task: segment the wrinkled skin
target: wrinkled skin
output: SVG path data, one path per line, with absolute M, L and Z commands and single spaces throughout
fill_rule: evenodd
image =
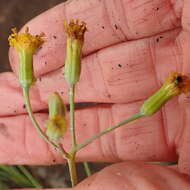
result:
M 101 130 L 137 112 L 144 99 L 152 94 L 163 82 L 170 71 L 182 72 L 190 77 L 190 0 L 143 0 L 139 1 L 123 0 L 73 0 L 59 5 L 37 17 L 27 24 L 33 34 L 45 33 L 47 41 L 35 56 L 34 61 L 35 76 L 39 79 L 31 91 L 32 104 L 41 127 L 47 118 L 47 114 L 39 111 L 47 109 L 47 96 L 57 90 L 68 104 L 67 85 L 62 75 L 62 69 L 64 62 L 66 37 L 63 28 L 63 19 L 79 18 L 87 23 L 88 28 L 83 51 L 81 82 L 77 85 L 76 102 L 100 102 L 108 104 L 76 110 L 76 127 L 78 143 Z M 104 169 L 86 180 L 74 188 L 74 190 L 125 189 L 144 189 L 149 190 L 156 189 L 185 189 L 190 189 L 190 183 L 188 175 L 190 175 L 190 156 L 189 152 L 190 144 L 190 103 L 188 95 L 182 95 L 178 98 L 175 98 L 166 104 L 163 109 L 151 117 L 143 118 L 119 129 L 97 140 L 78 153 L 78 161 L 110 161 L 117 162 L 129 160 L 133 161 L 116 164 Z M 14 50 L 10 48 L 10 62 L 14 72 L 0 74 L 0 100 L 1 104 L 0 111 L 0 164 L 51 164 L 64 162 L 60 156 L 38 136 L 29 119 L 23 106 L 22 92 L 17 79 L 18 67 L 18 56 Z M 167 167 L 145 164 L 140 161 L 175 161 L 179 160 L 176 170 Z M 62 142 L 67 150 L 70 146 L 69 131 Z

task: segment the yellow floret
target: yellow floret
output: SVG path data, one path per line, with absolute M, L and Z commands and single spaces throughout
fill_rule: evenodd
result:
M 39 35 L 31 35 L 29 32 L 29 28 L 27 27 L 24 33 L 20 33 L 20 35 L 17 31 L 16 28 L 13 28 L 12 31 L 13 32 L 8 38 L 10 46 L 15 47 L 17 51 L 21 51 L 25 50 L 34 54 L 39 47 L 44 43 L 44 39 L 42 38 L 44 35 L 44 33 L 42 33 Z
M 84 39 L 84 35 L 87 29 L 86 27 L 86 23 L 85 22 L 81 22 L 81 24 L 79 24 L 79 20 L 73 21 L 75 20 L 71 20 L 69 24 L 68 24 L 66 20 L 64 22 L 64 27 L 66 32 L 68 36 L 69 37 L 70 37 L 74 39 L 81 40 L 83 43 Z
M 186 93 L 190 91 L 190 81 L 188 77 L 184 75 L 180 74 L 182 73 L 172 72 L 174 73 L 170 73 L 165 83 L 164 84 L 169 91 L 172 95 L 178 95 L 182 93 Z

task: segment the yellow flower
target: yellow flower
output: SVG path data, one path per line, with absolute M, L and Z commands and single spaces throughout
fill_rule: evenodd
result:
M 155 113 L 157 111 L 169 100 L 173 97 L 174 97 L 182 93 L 186 93 L 186 92 L 190 91 L 190 81 L 188 77 L 176 72 L 170 74 L 169 75 L 167 79 L 161 88 L 155 93 L 145 101 L 141 108 L 141 113 L 144 115 L 151 115 Z
M 12 31 L 13 32 L 8 38 L 10 46 L 14 47 L 19 52 L 24 50 L 30 52 L 34 54 L 39 47 L 44 43 L 44 39 L 41 37 L 44 37 L 44 33 L 42 33 L 39 35 L 31 35 L 29 32 L 29 28 L 27 27 L 24 33 L 20 33 L 20 35 L 17 31 L 16 28 L 13 28 Z
M 44 36 L 44 32 L 39 35 L 31 35 L 29 32 L 28 26 L 23 34 L 22 33 L 18 34 L 16 28 L 12 29 L 12 33 L 13 32 L 8 38 L 10 46 L 14 47 L 18 52 L 19 54 L 19 81 L 22 87 L 27 88 L 29 88 L 35 81 L 35 79 L 33 71 L 33 56 L 34 54 L 37 50 L 44 42 L 43 38 L 42 37 Z
M 71 84 L 73 85 L 75 84 L 79 81 L 81 70 L 81 64 L 82 48 L 84 40 L 84 35 L 87 29 L 86 28 L 86 24 L 83 22 L 82 21 L 80 25 L 78 20 L 77 19 L 75 23 L 74 20 L 71 20 L 71 21 L 68 25 L 66 21 L 64 23 L 65 30 L 67 35 L 67 39 L 66 56 L 64 71 L 64 76 L 67 81 Z

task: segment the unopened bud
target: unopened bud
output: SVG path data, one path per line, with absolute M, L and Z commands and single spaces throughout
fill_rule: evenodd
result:
M 49 118 L 46 124 L 46 135 L 50 138 L 54 140 L 59 140 L 65 133 L 67 128 L 66 115 L 66 107 L 63 102 L 61 98 L 58 93 L 54 93 L 49 97 L 48 101 L 49 113 Z
M 142 106 L 141 109 L 141 113 L 144 115 L 151 115 L 158 111 L 167 101 L 176 96 L 182 93 L 186 93 L 186 92 L 190 91 L 190 81 L 187 76 L 182 75 L 182 74 L 174 72 L 176 73 L 170 73 L 166 81 L 160 89 L 146 100 Z

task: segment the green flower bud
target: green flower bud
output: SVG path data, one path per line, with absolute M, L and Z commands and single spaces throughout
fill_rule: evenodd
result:
M 167 101 L 176 96 L 182 93 L 185 93 L 189 91 L 190 89 L 190 83 L 189 79 L 185 76 L 180 74 L 181 73 L 170 73 L 166 81 L 160 89 L 145 101 L 141 108 L 141 113 L 144 115 L 151 115 L 158 111 Z
M 64 73 L 65 79 L 71 84 L 75 84 L 79 81 L 81 70 L 81 60 L 82 50 L 84 39 L 84 34 L 86 30 L 86 25 L 83 21 L 80 25 L 77 19 L 76 23 L 72 20 L 68 25 L 66 21 L 65 20 L 64 24 L 67 36 L 66 58 L 65 62 Z
M 59 140 L 65 133 L 67 128 L 66 115 L 66 107 L 63 102 L 61 98 L 58 93 L 54 93 L 49 97 L 48 101 L 49 113 L 49 118 L 47 122 L 46 123 L 46 135 L 50 138 L 54 140 Z

